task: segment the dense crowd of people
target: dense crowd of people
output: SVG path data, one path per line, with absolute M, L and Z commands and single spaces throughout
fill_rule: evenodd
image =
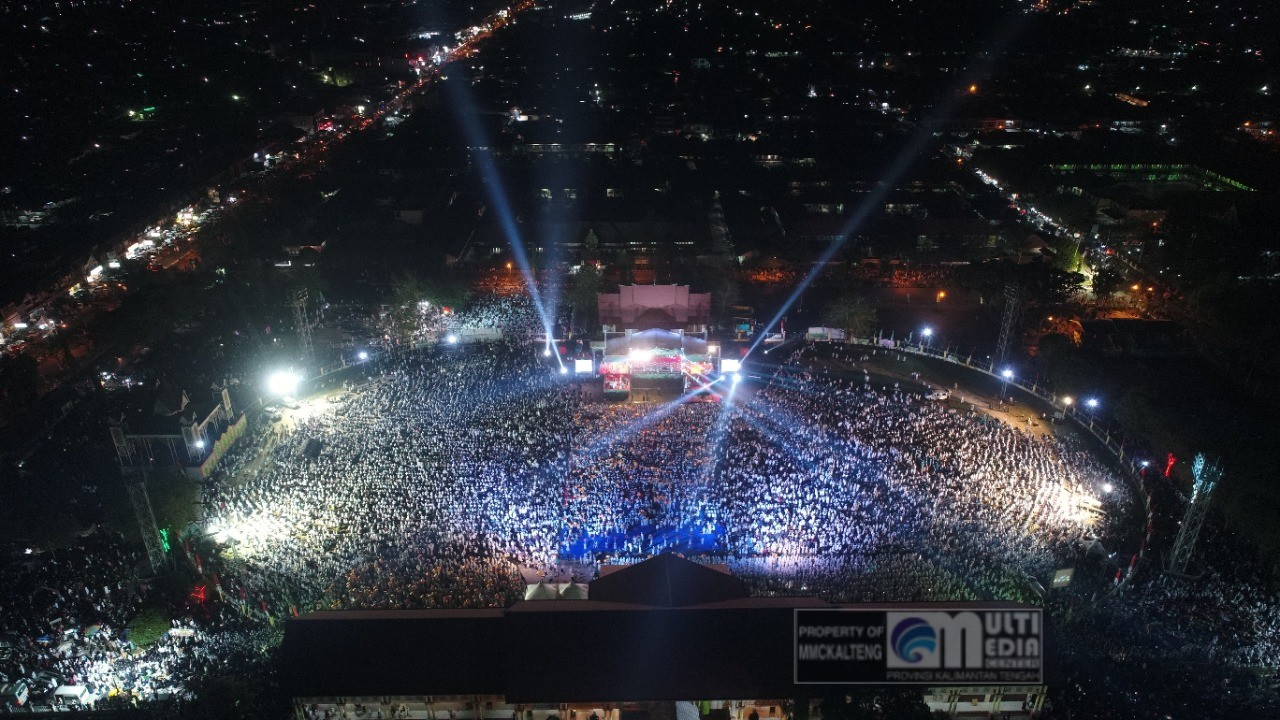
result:
M 736 502 L 734 526 L 745 527 L 752 516 L 760 529 L 748 533 L 757 555 L 809 558 L 784 590 L 802 584 L 827 596 L 854 599 L 1029 598 L 1027 578 L 1046 578 L 1055 567 L 1073 558 L 1080 544 L 1108 534 L 1107 521 L 1126 516 L 1130 500 L 1122 480 L 1082 447 L 1054 435 L 1034 435 L 972 410 L 961 410 L 889 384 L 874 385 L 870 376 L 838 377 L 805 361 L 803 348 L 787 363 L 796 370 L 779 376 L 731 415 L 721 482 L 723 496 Z M 787 576 L 786 559 L 769 560 L 767 571 L 755 574 L 770 588 Z M 901 580 L 914 576 L 917 587 L 904 587 Z
M 517 346 L 490 347 L 481 352 L 446 346 L 430 351 L 382 360 L 381 374 L 294 424 L 257 467 L 216 486 L 211 496 L 211 531 L 227 546 L 223 590 L 276 612 L 317 607 L 472 607 L 502 604 L 518 596 L 519 581 L 509 557 L 551 557 L 554 548 L 548 546 L 565 450 L 566 403 L 556 401 L 566 388 Z M 313 438 L 323 447 L 314 459 L 301 450 Z M 518 487 L 524 492 L 512 503 Z
M 0 639 L 0 685 L 24 683 L 29 698 L 44 698 L 79 707 L 106 708 L 136 706 L 140 703 L 191 699 L 192 691 L 215 668 L 248 667 L 248 658 L 262 659 L 265 639 L 260 625 L 225 608 L 204 621 L 158 619 L 163 626 L 145 628 L 147 639 L 135 636 L 145 630 L 130 624 L 141 612 L 148 589 L 138 576 L 142 553 L 120 536 L 99 529 L 71 547 L 49 556 L 34 547 L 23 562 L 9 563 L 0 570 L 0 626 L 5 630 Z M 54 695 L 58 689 L 83 688 L 83 692 Z
M 590 438 L 575 446 L 570 465 L 570 498 L 565 519 L 574 539 L 589 538 L 573 548 L 640 558 L 669 547 L 725 560 L 760 593 L 814 592 L 840 600 L 1033 598 L 1029 577 L 1044 577 L 1105 529 L 1106 518 L 1124 515 L 1129 499 L 1119 478 L 1083 448 L 1049 435 L 1034 436 L 975 412 L 956 410 L 891 386 L 873 387 L 868 376 L 852 380 L 804 369 L 779 376 L 762 389 L 720 405 L 692 403 L 656 410 L 644 406 L 590 405 L 580 408 L 575 427 Z M 788 367 L 809 368 L 802 350 L 786 361 Z
M 503 606 L 521 594 L 521 568 L 546 573 L 565 565 L 632 561 L 669 549 L 728 563 L 760 593 L 812 592 L 839 599 L 1032 598 L 1029 578 L 1045 578 L 1128 504 L 1123 483 L 1088 452 L 1049 435 L 1034 436 L 972 411 L 958 411 L 914 393 L 814 370 L 800 351 L 785 364 L 794 370 L 726 402 L 614 403 L 590 398 L 519 341 L 470 347 L 447 346 L 384 358 L 375 376 L 296 420 L 249 470 L 242 459 L 232 459 L 210 492 L 210 530 L 222 546 L 220 590 L 258 610 L 279 615 L 317 607 Z M 302 451 L 309 442 L 321 448 L 317 456 Z M 507 300 L 494 313 L 509 313 Z
M 1134 523 L 1132 489 L 1093 453 L 1064 433 L 1031 433 L 969 406 L 948 403 L 875 373 L 870 356 L 847 353 L 823 363 L 803 344 L 767 376 L 717 387 L 718 402 L 608 402 L 583 382 L 565 376 L 529 342 L 542 327 L 526 296 L 506 295 L 444 318 L 443 332 L 462 327 L 502 329 L 505 340 L 480 344 L 440 342 L 418 350 L 388 349 L 345 382 L 240 441 L 205 486 L 205 537 L 192 537 L 183 549 L 207 584 L 210 611 L 202 618 L 177 620 L 159 641 L 137 648 L 124 628 L 138 613 L 145 591 L 136 571 L 142 557 L 121 540 L 100 534 L 59 557 L 5 566 L 0 616 L 6 635 L 4 676 L 82 685 L 100 702 L 181 697 L 214 663 L 251 665 L 264 657 L 280 619 L 316 608 L 502 607 L 522 597 L 528 577 L 573 575 L 587 581 L 600 562 L 629 563 L 667 551 L 727 565 L 757 594 L 813 594 L 839 601 L 1006 599 L 1040 602 L 1053 569 L 1085 561 L 1089 550 L 1113 536 L 1116 523 Z M 1153 656 L 1196 656 L 1234 665 L 1275 666 L 1280 658 L 1280 610 L 1260 582 L 1212 574 L 1195 583 L 1159 577 L 1132 584 L 1116 597 L 1061 616 L 1100 630 L 1082 640 L 1095 650 L 1130 657 L 1123 648 L 1096 646 L 1107 638 L 1150 648 Z

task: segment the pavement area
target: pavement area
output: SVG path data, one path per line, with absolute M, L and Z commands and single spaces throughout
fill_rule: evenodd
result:
M 844 354 L 859 358 L 868 356 L 868 360 L 847 362 L 825 357 L 817 362 L 833 372 L 853 375 L 867 371 L 875 385 L 897 383 L 902 387 L 926 393 L 940 391 L 950 393 L 946 403 L 958 409 L 976 410 L 1018 429 L 1040 436 L 1051 435 L 1074 435 L 1074 430 L 1065 422 L 1052 422 L 1052 410 L 1043 406 L 1043 402 L 1017 397 L 1023 394 L 1015 390 L 1001 398 L 1001 382 L 975 371 L 948 363 L 885 349 L 849 347 Z

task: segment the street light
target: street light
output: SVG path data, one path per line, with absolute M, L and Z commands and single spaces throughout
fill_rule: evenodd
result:
M 1073 398 L 1070 396 L 1064 396 L 1062 400 L 1064 407 L 1069 406 L 1074 402 Z
M 1086 405 L 1091 409 L 1096 409 L 1099 405 L 1099 401 L 1095 398 L 1090 398 L 1086 400 Z

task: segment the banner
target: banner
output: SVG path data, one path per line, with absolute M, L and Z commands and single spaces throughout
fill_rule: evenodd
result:
M 1043 682 L 1043 616 L 1040 608 L 1013 606 L 1009 609 L 963 608 L 924 605 L 916 609 L 896 607 L 881 610 L 851 609 L 796 609 L 795 614 L 795 684 L 922 684 L 937 685 L 1010 684 L 1038 684 Z
M 237 421 L 227 428 L 215 443 L 209 455 L 201 465 L 199 471 L 201 478 L 207 478 L 213 471 L 220 460 L 235 442 L 243 433 L 247 424 L 245 415 L 241 414 Z

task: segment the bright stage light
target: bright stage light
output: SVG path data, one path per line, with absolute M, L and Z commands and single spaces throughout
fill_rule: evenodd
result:
M 458 343 L 459 339 L 457 335 L 451 333 L 446 336 L 445 340 L 447 343 L 453 345 Z
M 278 371 L 271 374 L 267 380 L 267 388 L 271 394 L 279 396 L 289 396 L 295 393 L 299 385 L 301 379 L 296 372 L 288 371 Z
M 721 371 L 725 373 L 737 373 L 741 368 L 741 362 L 739 359 L 729 358 L 725 358 L 721 360 Z
M 195 447 L 199 449 L 203 449 L 206 444 L 203 439 L 199 439 L 195 441 Z
M 565 375 L 567 375 L 569 371 L 567 366 L 561 366 L 560 369 L 560 374 Z
M 634 362 L 648 362 L 652 360 L 654 355 L 651 350 L 643 349 L 632 349 L 629 354 L 630 359 Z
M 738 384 L 741 380 L 741 374 L 738 372 L 732 372 L 732 381 L 734 385 Z
M 363 350 L 358 352 L 357 356 L 360 361 L 368 360 L 370 354 L 366 351 Z
M 930 327 L 926 327 L 921 330 L 921 335 L 926 338 L 930 338 L 933 334 L 934 330 Z
M 1110 483 L 1106 483 L 1101 487 L 1105 493 L 1110 493 L 1114 490 L 1114 486 Z
M 551 349 L 548 347 L 543 350 L 542 355 L 544 357 L 550 357 L 552 354 Z
M 1001 376 L 1006 380 L 1010 379 L 1015 375 L 1011 369 L 1006 368 L 1001 372 Z

